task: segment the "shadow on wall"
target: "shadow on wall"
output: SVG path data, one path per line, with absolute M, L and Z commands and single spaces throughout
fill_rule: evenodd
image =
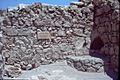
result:
M 108 63 L 110 63 L 110 57 L 106 55 L 99 50 L 103 49 L 101 48 L 104 47 L 104 43 L 100 37 L 96 37 L 93 41 L 92 43 L 91 41 L 90 50 L 90 55 L 94 57 L 101 58 L 104 62 L 104 69 L 105 73 L 109 76 L 114 80 L 117 80 L 117 73 L 116 73 L 112 70 L 111 70 L 110 66 L 112 66 Z
M 105 71 L 107 75 L 108 75 L 112 78 L 114 79 L 112 80 L 117 80 L 118 74 L 118 63 L 119 63 L 118 59 L 119 49 L 118 50 L 119 46 L 118 47 L 119 40 L 118 42 L 119 36 L 119 21 L 120 23 L 119 16 L 119 9 L 120 9 L 118 0 L 93 0 L 94 8 L 94 23 L 92 32 L 91 36 L 92 36 L 91 40 L 92 40 L 90 48 L 90 55 L 96 57 L 103 59 L 105 65 L 104 66 Z M 99 36 L 95 38 L 95 39 L 93 38 L 97 35 L 96 34 Z

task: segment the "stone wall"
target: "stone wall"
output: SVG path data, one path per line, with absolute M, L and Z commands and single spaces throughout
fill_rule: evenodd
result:
M 79 3 L 73 3 L 72 2 L 70 6 L 56 6 L 38 3 L 36 3 L 32 5 L 22 6 L 17 7 L 19 8 L 4 10 L 2 14 L 1 15 L 0 27 L 2 39 L 1 37 L 1 43 L 4 45 L 2 49 L 2 53 L 5 58 L 5 63 L 11 65 L 20 65 L 22 69 L 26 69 L 28 68 L 26 67 L 31 65 L 31 69 L 37 67 L 42 64 L 49 64 L 55 62 L 56 60 L 60 60 L 65 59 L 66 56 L 71 55 L 76 56 L 83 55 L 87 55 L 89 54 L 90 40 L 91 28 L 93 25 L 93 7 L 92 3 L 90 3 L 86 5 L 85 6 L 83 1 Z
M 41 65 L 42 64 L 48 64 L 53 63 L 57 61 L 65 59 L 67 55 L 78 56 L 85 55 L 89 55 L 89 51 L 95 51 L 100 55 L 106 55 L 104 56 L 108 59 L 107 66 L 109 67 L 117 72 L 118 71 L 118 67 L 119 39 L 119 3 L 115 0 L 81 0 L 81 2 L 74 2 L 70 4 L 72 5 L 66 6 L 56 6 L 38 3 L 36 3 L 32 5 L 23 5 L 12 9 L 8 9 L 3 11 L 0 11 L 0 51 L 1 51 L 0 55 L 4 56 L 5 58 L 5 64 L 11 65 L 18 66 L 22 69 L 29 69 L 37 67 Z M 3 58 L 0 57 L 1 61 Z
M 118 62 L 119 46 L 119 26 L 120 22 L 119 17 L 120 12 L 119 11 L 120 7 L 119 9 L 119 2 L 116 0 L 94 0 L 94 7 L 95 5 L 94 10 L 95 10 L 94 17 L 94 26 L 92 27 L 91 40 L 91 49 L 96 50 L 100 53 L 97 54 L 103 55 L 107 55 L 105 56 L 109 59 L 107 63 L 108 63 L 107 65 L 110 69 L 114 70 L 113 69 L 117 72 L 118 72 Z

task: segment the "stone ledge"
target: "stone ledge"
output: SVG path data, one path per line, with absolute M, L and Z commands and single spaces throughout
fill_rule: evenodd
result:
M 104 63 L 102 59 L 89 56 L 68 56 L 66 57 L 67 63 L 67 64 L 76 69 L 79 71 L 88 72 L 104 72 L 104 67 L 103 69 Z

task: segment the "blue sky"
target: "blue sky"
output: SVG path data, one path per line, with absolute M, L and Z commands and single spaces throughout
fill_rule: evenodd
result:
M 21 3 L 26 4 L 30 4 L 34 2 L 39 2 L 51 4 L 56 5 L 70 5 L 68 4 L 72 1 L 79 1 L 77 0 L 0 0 L 0 8 L 3 9 L 7 8 L 8 7 L 14 7 Z

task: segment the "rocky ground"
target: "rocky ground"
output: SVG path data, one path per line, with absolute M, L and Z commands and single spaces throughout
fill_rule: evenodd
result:
M 16 78 L 18 79 L 14 78 L 11 80 L 15 80 L 19 80 L 17 79 L 24 80 L 113 80 L 104 72 L 99 73 L 93 72 L 86 72 L 78 71 L 75 69 L 67 65 L 66 61 L 60 61 L 62 62 L 57 62 L 53 64 L 47 65 L 42 65 L 39 67 L 32 70 L 26 71 L 22 71 L 22 74 L 18 77 Z M 9 78 L 4 78 L 7 79 Z

